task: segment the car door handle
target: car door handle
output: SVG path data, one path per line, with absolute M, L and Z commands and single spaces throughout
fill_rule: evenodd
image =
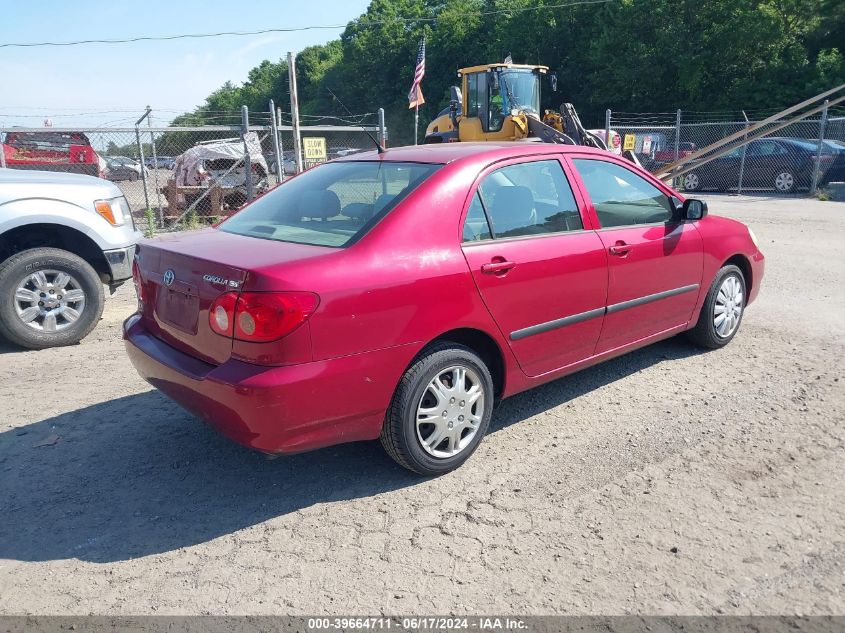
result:
M 504 273 L 515 267 L 516 263 L 509 261 L 496 261 L 494 262 L 482 264 L 481 268 L 481 272 L 485 274 L 499 274 Z
M 610 254 L 623 257 L 633 250 L 633 246 L 625 243 L 625 242 L 620 240 L 616 242 L 613 246 L 609 247 Z

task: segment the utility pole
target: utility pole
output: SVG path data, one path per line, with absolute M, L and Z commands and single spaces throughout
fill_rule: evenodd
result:
M 293 131 L 294 151 L 297 173 L 303 172 L 303 166 L 299 117 L 299 108 L 298 103 L 294 53 L 288 51 L 287 56 L 289 71 L 289 83 L 291 106 L 291 114 Z

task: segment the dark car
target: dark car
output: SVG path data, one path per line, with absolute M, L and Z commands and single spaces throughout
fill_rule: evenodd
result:
M 845 181 L 845 141 L 832 140 L 823 142 L 832 156 L 829 166 L 820 181 L 822 185 L 832 182 L 841 182 Z M 823 156 L 826 155 L 823 148 Z M 823 168 L 825 163 L 822 163 Z
M 780 193 L 790 193 L 800 189 L 807 189 L 811 186 L 818 147 L 817 141 L 796 138 L 766 137 L 752 142 L 685 174 L 683 178 L 683 186 L 686 191 L 709 190 L 725 191 L 738 188 L 740 184 L 740 173 L 742 172 L 741 186 L 745 189 L 773 189 Z M 819 182 L 823 185 L 828 182 L 828 172 L 835 159 L 834 151 L 824 144 L 822 148 Z M 743 150 L 745 154 L 744 167 L 742 163 Z
M 130 158 L 121 156 L 115 157 L 105 157 L 106 167 L 105 178 L 112 181 L 137 181 L 141 176 L 141 164 Z

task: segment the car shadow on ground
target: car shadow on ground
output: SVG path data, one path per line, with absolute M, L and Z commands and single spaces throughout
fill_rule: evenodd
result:
M 392 463 L 377 442 L 361 442 L 273 460 L 231 443 L 155 391 L 118 398 L 1 433 L 0 442 L 0 558 L 33 561 L 74 558 L 103 563 L 166 552 L 204 542 L 319 503 L 367 497 L 419 484 L 422 480 Z M 699 352 L 682 340 L 673 339 L 643 349 L 509 399 L 497 410 L 491 432 L 496 432 L 526 418 L 663 361 L 679 359 Z
M 19 347 L 8 341 L 0 335 L 0 355 L 17 352 L 23 351 L 23 348 Z

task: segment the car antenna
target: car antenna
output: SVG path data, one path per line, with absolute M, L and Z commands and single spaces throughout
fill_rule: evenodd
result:
M 372 141 L 375 145 L 379 154 L 385 153 L 385 149 L 378 141 L 369 131 L 365 129 L 363 125 L 358 124 L 357 126 L 362 128 L 363 130 Z M 349 116 L 355 116 L 345 105 L 340 99 L 330 88 L 326 87 L 327 91 L 332 95 L 343 108 Z

